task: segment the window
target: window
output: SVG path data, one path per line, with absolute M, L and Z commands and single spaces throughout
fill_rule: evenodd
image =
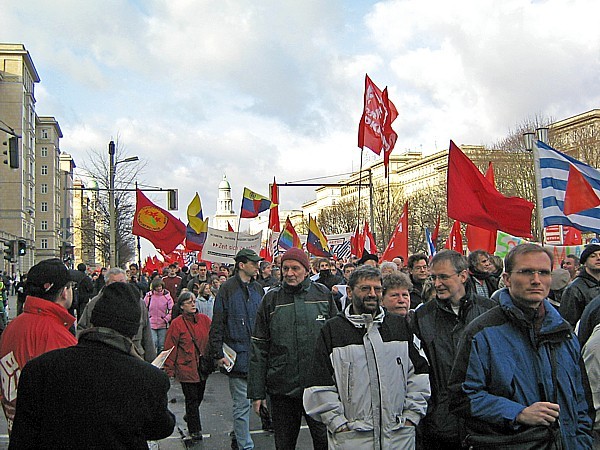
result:
M 46 220 L 42 220 L 41 223 L 41 230 L 43 231 L 47 231 L 48 229 L 48 221 Z
M 48 148 L 46 147 L 41 147 L 41 157 L 47 157 L 48 155 Z
M 42 165 L 41 168 L 41 175 L 48 175 L 48 166 L 46 165 Z
M 48 139 L 49 135 L 48 137 L 48 130 L 46 129 L 42 129 L 41 131 L 41 135 L 43 139 Z
M 41 193 L 43 194 L 47 194 L 48 192 L 48 184 L 44 183 L 42 184 L 41 185 Z
M 41 212 L 48 212 L 48 202 L 41 202 Z
M 44 238 L 42 239 L 41 240 L 41 249 L 48 249 L 48 239 Z

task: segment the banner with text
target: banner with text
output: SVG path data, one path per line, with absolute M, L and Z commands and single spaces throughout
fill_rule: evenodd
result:
M 244 248 L 248 248 L 253 250 L 258 254 L 260 251 L 261 246 L 262 232 L 252 235 L 241 233 L 232 232 L 214 229 L 209 227 L 206 240 L 203 247 L 201 259 L 207 261 L 230 264 L 234 263 L 234 258 L 238 251 Z
M 331 254 L 338 259 L 350 258 L 350 238 L 352 237 L 352 233 L 342 233 L 344 234 L 326 235 L 326 236 Z M 277 256 L 284 253 L 285 249 L 277 247 L 278 238 L 280 233 L 274 231 L 271 235 L 270 244 L 273 251 L 273 256 Z M 306 243 L 307 235 L 299 234 L 300 242 L 301 240 L 303 248 L 306 252 Z

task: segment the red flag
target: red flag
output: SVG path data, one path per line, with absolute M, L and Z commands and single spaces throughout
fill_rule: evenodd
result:
M 404 262 L 408 260 L 408 203 L 405 203 L 403 210 L 398 223 L 382 256 L 380 261 L 391 261 L 394 257 L 401 256 L 404 258 Z
M 273 231 L 280 232 L 280 221 L 278 211 L 279 200 L 278 193 L 278 187 L 274 178 L 273 184 L 271 187 L 271 191 L 270 195 L 272 203 L 276 203 L 274 204 L 278 205 L 270 209 L 269 216 L 269 224 L 268 228 Z
M 451 249 L 463 254 L 463 247 L 461 230 L 460 226 L 460 222 L 456 220 L 454 223 L 450 233 L 446 241 L 445 246 L 446 249 Z
M 369 253 L 375 255 L 377 254 L 377 249 L 373 234 L 371 233 L 368 221 L 365 221 L 362 240 L 363 245 L 363 249 Z
M 229 221 L 227 221 L 228 229 L 229 232 L 234 232 L 234 230 L 232 226 Z
M 495 253 L 497 232 L 481 228 L 471 225 L 467 225 L 466 231 L 467 246 L 470 252 L 477 250 L 484 250 L 490 254 Z M 494 169 L 491 161 L 490 161 L 485 175 L 485 179 L 489 181 L 491 185 L 495 187 Z
M 506 197 L 496 190 L 485 178 L 472 162 L 454 143 L 450 141 L 447 178 L 447 202 L 448 216 L 456 220 L 483 228 L 491 231 L 500 230 L 518 237 L 532 237 L 531 230 L 531 218 L 534 204 L 522 198 L 516 197 Z
M 364 245 L 365 244 L 361 245 L 361 236 L 362 236 L 359 230 L 359 226 L 357 224 L 354 235 L 350 238 L 351 250 L 351 254 L 359 258 L 362 256 Z
M 567 246 L 572 245 L 579 245 L 583 244 L 582 239 L 581 231 L 573 227 L 563 226 L 563 231 L 564 241 L 563 245 Z
M 365 80 L 364 103 L 363 113 L 359 124 L 358 139 L 358 147 L 362 149 L 366 147 L 370 149 L 379 156 L 383 149 L 384 152 L 385 175 L 387 178 L 387 165 L 389 161 L 389 155 L 393 149 L 398 135 L 392 130 L 391 125 L 398 116 L 398 112 L 395 106 L 388 98 L 387 88 L 382 92 L 371 80 L 367 74 Z
M 585 179 L 583 175 L 573 164 L 569 164 L 569 172 L 565 192 L 563 210 L 565 215 L 575 214 L 588 209 L 594 208 L 600 205 L 600 200 L 589 182 Z
M 136 189 L 136 209 L 133 222 L 132 230 L 132 234 L 143 237 L 152 242 L 155 247 L 169 253 L 175 249 L 185 239 L 186 229 L 186 225 L 167 211 L 155 205 L 145 196 L 141 190 Z
M 440 217 L 438 214 L 436 225 L 431 237 L 432 239 L 432 241 L 435 247 L 437 247 L 437 240 L 439 236 L 440 221 Z

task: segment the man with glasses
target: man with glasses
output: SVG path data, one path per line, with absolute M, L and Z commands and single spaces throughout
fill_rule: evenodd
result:
M 415 428 L 425 413 L 430 392 L 427 361 L 414 344 L 414 338 L 404 318 L 385 312 L 381 305 L 383 288 L 381 273 L 377 268 L 364 266 L 355 270 L 350 276 L 347 293 L 351 304 L 344 312 L 327 321 L 321 330 L 317 340 L 309 387 L 304 390 L 304 406 L 308 414 L 325 424 L 328 432 L 329 448 L 415 449 Z
M 488 447 L 505 443 L 530 448 L 590 449 L 592 444 L 591 425 L 583 385 L 579 344 L 569 325 L 551 305 L 547 298 L 551 286 L 552 254 L 547 249 L 535 244 L 521 244 L 511 249 L 505 259 L 505 270 L 503 277 L 507 289 L 502 290 L 499 297 L 500 306 L 484 314 L 467 327 L 449 380 L 450 408 L 465 420 L 467 436 L 466 444 L 478 448 L 483 440 L 489 441 Z M 548 442 L 559 442 L 563 445 L 550 446 Z M 527 437 L 527 444 L 521 443 Z
M 0 343 L 0 357 L 1 401 L 7 419 L 9 434 L 12 428 L 17 396 L 17 385 L 21 371 L 28 361 L 48 351 L 76 345 L 78 341 L 68 329 L 75 323 L 75 318 L 67 312 L 73 301 L 72 284 L 78 277 L 75 271 L 69 271 L 59 258 L 42 260 L 29 270 L 25 290 L 27 296 L 22 313 L 9 324 L 3 333 Z
M 450 412 L 447 384 L 460 340 L 463 336 L 465 327 L 474 319 L 484 312 L 496 305 L 492 300 L 477 295 L 471 288 L 469 282 L 468 263 L 466 257 L 453 250 L 444 250 L 436 254 L 431 261 L 430 273 L 436 290 L 436 298 L 416 309 L 412 322 L 416 336 L 420 339 L 430 365 L 430 380 L 432 391 L 429 408 L 419 430 L 419 439 L 424 449 L 453 449 L 460 448 L 459 419 Z
M 408 262 L 408 268 L 410 280 L 413 286 L 410 291 L 411 309 L 415 309 L 419 304 L 423 303 L 422 292 L 424 284 L 429 277 L 428 262 L 428 256 L 422 253 L 410 255 Z

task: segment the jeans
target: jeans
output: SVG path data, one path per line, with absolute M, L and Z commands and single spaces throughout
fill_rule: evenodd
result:
M 199 408 L 204 396 L 206 384 L 206 380 L 202 380 L 198 383 L 189 383 L 181 382 L 182 390 L 184 395 L 185 401 L 186 421 L 188 426 L 188 430 L 190 434 L 198 432 L 202 430 Z
M 244 378 L 233 377 L 229 376 L 229 386 L 231 395 L 233 402 L 233 413 L 234 431 L 239 449 L 243 450 L 254 449 L 254 444 L 250 434 L 249 425 L 251 406 L 251 401 L 247 397 L 247 380 Z
M 327 450 L 328 446 L 327 429 L 325 425 L 307 415 L 304 409 L 302 397 L 296 398 L 278 395 L 271 395 L 271 400 L 272 416 L 276 448 L 280 450 L 295 449 L 298 436 L 300 429 L 302 416 L 304 416 L 310 431 L 314 450 Z
M 157 354 L 161 352 L 163 349 L 167 330 L 166 328 L 163 328 L 159 329 L 151 329 L 151 331 L 153 342 L 157 352 Z

